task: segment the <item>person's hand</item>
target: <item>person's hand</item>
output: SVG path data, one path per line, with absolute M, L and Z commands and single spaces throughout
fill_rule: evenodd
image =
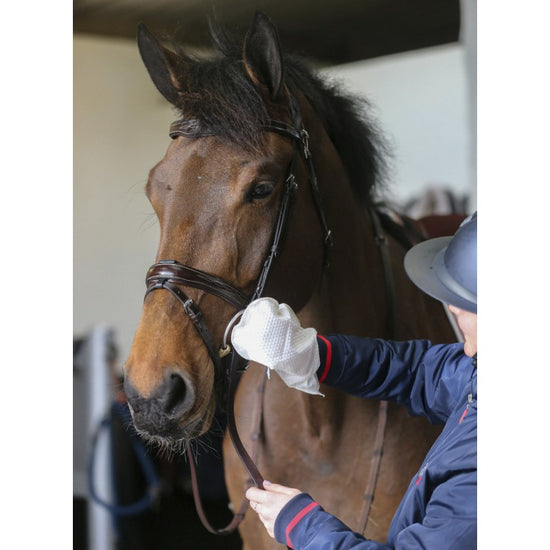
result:
M 264 481 L 264 491 L 253 486 L 246 491 L 246 498 L 249 499 L 251 508 L 256 512 L 271 537 L 275 538 L 274 531 L 275 521 L 282 508 L 293 498 L 303 491 Z
M 239 323 L 232 330 L 231 341 L 236 351 L 244 358 L 261 364 L 276 371 L 288 386 L 312 394 L 319 394 L 319 383 L 315 372 L 320 365 L 320 360 L 315 328 L 302 328 L 298 319 L 288 304 L 280 304 L 272 298 L 261 298 L 252 302 L 245 310 Z

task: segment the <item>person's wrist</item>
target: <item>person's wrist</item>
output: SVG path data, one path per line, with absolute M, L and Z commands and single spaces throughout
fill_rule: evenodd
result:
M 293 521 L 300 516 L 298 515 L 315 501 L 312 498 L 309 494 L 302 492 L 292 498 L 280 511 L 275 520 L 274 529 L 275 539 L 282 544 L 287 544 L 287 531 Z

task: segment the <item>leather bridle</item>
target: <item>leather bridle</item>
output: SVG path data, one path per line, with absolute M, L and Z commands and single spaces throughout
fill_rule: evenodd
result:
M 307 164 L 313 198 L 323 233 L 323 270 L 328 267 L 328 256 L 332 241 L 331 232 L 328 228 L 309 145 L 309 135 L 303 124 L 298 104 L 293 95 L 289 94 L 292 125 L 278 120 L 270 120 L 264 127 L 265 131 L 279 134 L 292 140 L 293 146 L 293 157 L 286 177 L 270 249 L 265 259 L 253 295 L 248 296 L 221 278 L 173 260 L 161 260 L 149 268 L 146 278 L 146 297 L 153 291 L 164 289 L 169 291 L 179 300 L 202 340 L 214 365 L 216 394 L 227 415 L 228 430 L 238 455 L 257 486 L 263 488 L 263 478 L 240 440 L 234 418 L 234 396 L 239 375 L 246 367 L 245 362 L 228 344 L 225 336 L 222 346 L 217 346 L 202 312 L 192 299 L 185 293 L 182 287 L 196 288 L 223 299 L 239 311 L 243 310 L 250 302 L 262 296 L 274 260 L 279 254 L 283 238 L 287 230 L 297 187 L 295 175 L 296 167 L 301 154 Z M 183 119 L 172 123 L 169 135 L 173 140 L 179 136 L 200 137 L 213 134 L 207 131 L 197 134 L 198 121 Z M 226 534 L 237 526 L 231 524 L 223 530 L 212 530 L 219 534 Z M 192 457 L 188 447 L 188 455 L 191 463 Z M 242 507 L 237 516 L 243 516 Z

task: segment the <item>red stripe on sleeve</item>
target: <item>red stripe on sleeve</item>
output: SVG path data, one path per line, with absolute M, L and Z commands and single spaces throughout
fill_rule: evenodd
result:
M 326 338 L 320 335 L 316 336 L 321 339 L 326 344 L 327 348 L 326 356 L 325 365 L 323 372 L 319 380 L 320 383 L 323 383 L 327 376 L 331 366 L 332 356 L 332 347 L 330 341 Z
M 312 502 L 307 506 L 300 511 L 292 520 L 288 525 L 286 529 L 286 536 L 287 546 L 292 549 L 293 547 L 291 543 L 289 535 L 292 530 L 302 518 L 314 508 L 320 505 L 316 502 Z

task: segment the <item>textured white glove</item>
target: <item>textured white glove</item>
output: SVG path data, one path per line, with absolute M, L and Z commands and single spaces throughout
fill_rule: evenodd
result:
M 298 319 L 288 304 L 280 304 L 272 298 L 261 298 L 252 302 L 245 310 L 239 323 L 233 328 L 231 340 L 236 351 L 244 358 L 261 364 L 277 372 L 287 386 L 315 395 L 324 395 L 319 392 L 320 387 L 316 374 L 320 360 L 315 328 L 302 328 Z

